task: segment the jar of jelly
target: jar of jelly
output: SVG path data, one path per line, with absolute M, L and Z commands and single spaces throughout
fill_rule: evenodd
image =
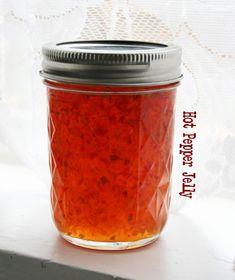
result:
M 68 241 L 79 246 L 96 249 L 111 250 L 119 250 L 139 247 L 155 241 L 159 236 L 167 220 L 170 198 L 170 186 L 172 167 L 172 153 L 174 118 L 174 106 L 177 87 L 182 76 L 180 70 L 181 50 L 178 46 L 136 41 L 120 41 L 86 41 L 51 43 L 43 46 L 43 62 L 41 74 L 47 87 L 48 103 L 48 126 L 50 145 L 50 163 L 52 180 L 51 189 L 51 203 L 54 222 L 62 237 Z

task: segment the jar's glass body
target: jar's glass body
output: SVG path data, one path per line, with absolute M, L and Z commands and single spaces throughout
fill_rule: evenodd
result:
M 71 242 L 81 246 L 99 249 L 125 249 L 141 246 L 156 239 L 166 223 L 170 199 L 170 186 L 172 163 L 172 154 L 174 115 L 174 107 L 177 83 L 161 86 L 111 86 L 68 84 L 45 80 L 48 92 L 49 112 L 50 163 L 52 177 L 51 198 L 52 210 L 55 223 L 62 236 Z

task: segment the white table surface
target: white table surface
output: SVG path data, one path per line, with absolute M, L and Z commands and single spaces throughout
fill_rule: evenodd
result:
M 117 277 L 126 279 L 147 280 L 189 280 L 217 280 L 221 279 L 226 280 L 235 279 L 235 205 L 234 200 L 226 198 L 212 197 L 201 200 L 192 200 L 176 215 L 170 215 L 167 225 L 158 241 L 151 245 L 138 249 L 121 252 L 102 252 L 79 248 L 66 242 L 60 238 L 52 222 L 50 214 L 49 190 L 35 175 L 30 169 L 13 161 L 0 152 L 0 279 L 41 279 L 36 277 L 37 270 L 29 267 L 26 274 L 23 264 L 17 265 L 21 258 L 36 258 L 40 264 L 39 270 L 44 270 L 44 280 L 48 272 L 45 268 L 51 263 L 58 265 L 53 268 L 66 273 L 63 275 L 69 275 L 69 270 L 73 268 L 73 279 L 113 279 Z M 96 274 L 89 271 L 100 272 L 104 274 Z M 53 279 L 52 275 L 47 279 Z M 7 263 L 16 262 L 11 265 Z

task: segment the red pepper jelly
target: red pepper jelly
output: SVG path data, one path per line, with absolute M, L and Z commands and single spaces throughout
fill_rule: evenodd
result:
M 50 144 L 50 163 L 52 179 L 51 190 L 51 202 L 54 221 L 61 235 L 71 243 L 88 248 L 110 250 L 128 249 L 143 246 L 157 239 L 166 223 L 170 201 L 170 185 L 172 165 L 172 153 L 174 118 L 174 108 L 176 89 L 181 78 L 180 66 L 181 60 L 181 51 L 179 47 L 153 43 L 128 41 L 80 41 L 48 44 L 43 47 L 44 58 L 42 74 L 47 89 L 49 109 L 48 125 Z

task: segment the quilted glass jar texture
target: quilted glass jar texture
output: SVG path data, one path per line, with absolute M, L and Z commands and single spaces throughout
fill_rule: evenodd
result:
M 70 81 L 53 76 L 51 79 L 48 75 L 49 71 L 42 73 L 47 87 L 48 101 L 48 126 L 50 145 L 50 162 L 52 179 L 51 192 L 52 211 L 55 224 L 63 237 L 74 244 L 85 247 L 97 249 L 128 249 L 142 246 L 156 240 L 166 223 L 170 201 L 170 184 L 171 178 L 175 96 L 180 77 L 173 78 L 169 81 L 152 83 L 146 82 L 124 84 L 122 73 L 117 73 L 119 77 L 114 84 L 112 75 L 117 72 L 116 65 L 121 64 L 122 71 L 129 73 L 125 63 L 120 63 L 113 53 L 113 60 L 115 60 L 114 70 L 104 74 L 97 73 L 97 77 L 92 76 L 92 83 L 88 83 L 86 69 L 79 73 L 76 83 L 74 72 L 64 74 Z M 102 67 L 109 65 L 105 59 L 113 61 L 110 57 L 104 57 Z M 86 64 L 91 72 L 94 65 Z M 147 80 L 153 77 L 142 74 Z M 124 46 L 124 52 L 128 52 L 128 48 Z M 105 78 L 108 81 L 97 82 Z M 135 80 L 137 75 L 130 75 Z M 84 55 L 85 59 L 89 58 L 88 54 Z M 81 76 L 84 81 L 80 82 Z

